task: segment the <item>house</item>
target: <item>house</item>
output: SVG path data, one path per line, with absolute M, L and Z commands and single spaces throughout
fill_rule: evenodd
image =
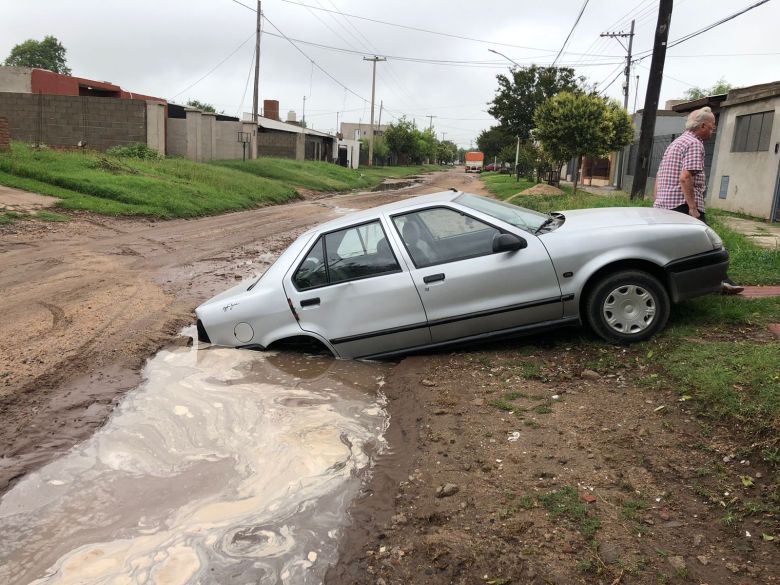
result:
M 369 138 L 370 123 L 359 123 L 341 122 L 340 125 L 340 132 L 345 138 L 350 139 L 359 140 L 364 138 L 367 139 Z M 385 132 L 388 126 L 379 124 L 374 126 L 374 137 L 382 136 Z
M 720 105 L 717 138 L 707 194 L 707 206 L 767 219 L 780 222 L 780 128 L 773 122 L 780 117 L 780 81 L 730 90 Z

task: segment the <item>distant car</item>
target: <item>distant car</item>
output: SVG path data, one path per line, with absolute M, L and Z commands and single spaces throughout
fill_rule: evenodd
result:
M 495 337 L 520 335 L 585 322 L 603 339 L 619 343 L 646 340 L 665 326 L 671 303 L 717 291 L 728 269 L 728 255 L 718 235 L 703 223 L 684 214 L 653 208 L 599 208 L 544 214 L 467 193 L 449 191 L 393 203 L 333 220 L 301 235 L 260 278 L 249 284 L 242 283 L 196 308 L 199 340 L 223 346 L 269 348 L 280 342 L 316 341 L 341 358 L 377 358 Z
M 493 164 L 492 162 L 484 167 L 484 171 L 494 171 L 498 169 L 499 168 L 498 166 Z

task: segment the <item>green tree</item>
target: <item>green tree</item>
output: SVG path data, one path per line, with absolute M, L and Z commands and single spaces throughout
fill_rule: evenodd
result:
M 503 148 L 516 143 L 516 138 L 502 126 L 493 126 L 487 130 L 483 130 L 477 138 L 477 145 L 480 151 L 485 154 L 486 159 L 493 159 Z
M 30 39 L 14 46 L 5 61 L 6 66 L 39 68 L 70 76 L 72 70 L 66 66 L 66 50 L 55 36 L 46 36 L 42 42 Z
M 389 124 L 384 133 L 384 138 L 391 154 L 395 156 L 399 164 L 408 164 L 416 154 L 418 146 L 417 141 L 419 132 L 414 121 L 410 121 L 406 117 L 402 117 L 398 122 Z
M 196 108 L 204 112 L 216 113 L 216 109 L 213 105 L 193 99 L 187 101 L 186 105 L 190 107 Z
M 438 163 L 445 164 L 453 163 L 455 161 L 458 154 L 458 148 L 456 144 L 450 141 L 440 141 L 438 145 L 438 155 L 437 153 Z
M 513 69 L 510 78 L 502 74 L 497 75 L 498 90 L 487 112 L 500 121 L 500 126 L 512 137 L 520 136 L 522 141 L 528 139 L 534 124 L 534 114 L 537 107 L 548 99 L 562 91 L 574 93 L 581 92 L 584 78 L 576 76 L 573 68 L 543 67 L 534 65 L 527 67 Z
M 693 87 L 685 91 L 684 99 L 689 100 L 694 100 L 713 95 L 719 95 L 729 93 L 727 92 L 735 87 L 723 78 L 720 78 L 712 87 L 708 88 Z
M 577 157 L 577 170 L 580 165 L 582 156 L 600 157 L 629 144 L 633 137 L 633 130 L 630 118 L 617 102 L 604 99 L 596 95 L 562 92 L 543 103 L 536 111 L 534 136 L 551 159 L 561 164 L 572 157 Z M 575 173 L 574 188 L 576 194 L 577 178 Z

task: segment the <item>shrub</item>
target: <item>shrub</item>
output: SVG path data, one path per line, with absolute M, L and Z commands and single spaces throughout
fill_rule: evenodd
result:
M 161 154 L 156 150 L 143 143 L 136 143 L 125 146 L 117 146 L 110 148 L 105 152 L 109 155 L 119 157 L 128 157 L 145 160 L 153 160 L 163 158 Z

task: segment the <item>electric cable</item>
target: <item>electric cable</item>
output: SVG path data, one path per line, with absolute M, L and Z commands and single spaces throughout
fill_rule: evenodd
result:
M 555 66 L 555 64 L 562 53 L 578 24 L 590 0 L 585 0 L 575 21 L 564 42 L 556 57 L 553 61 L 552 66 Z

